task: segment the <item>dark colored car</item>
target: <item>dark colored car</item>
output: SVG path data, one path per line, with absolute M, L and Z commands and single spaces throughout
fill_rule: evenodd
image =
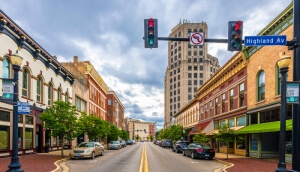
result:
M 172 148 L 172 141 L 170 140 L 164 140 L 163 144 L 162 142 L 162 147 L 165 148 L 165 147 Z
M 190 156 L 192 159 L 197 158 L 203 158 L 213 159 L 215 156 L 215 150 L 211 148 L 208 144 L 202 143 L 198 144 L 192 143 L 193 144 L 189 144 L 186 148 L 182 149 L 183 153 L 183 156 Z
M 133 145 L 133 141 L 131 140 L 127 140 L 126 143 L 126 145 Z
M 178 153 L 178 152 L 182 152 L 182 149 L 188 147 L 186 146 L 190 143 L 187 141 L 177 141 L 174 145 L 173 143 L 172 151 Z

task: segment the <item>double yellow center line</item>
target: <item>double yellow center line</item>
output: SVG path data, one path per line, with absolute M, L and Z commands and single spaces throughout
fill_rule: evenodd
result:
M 139 172 L 148 172 L 148 161 L 147 160 L 146 147 L 144 142 L 143 147 L 141 161 L 140 165 Z

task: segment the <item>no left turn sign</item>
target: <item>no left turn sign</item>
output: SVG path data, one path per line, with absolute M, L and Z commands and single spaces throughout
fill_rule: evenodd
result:
M 190 35 L 190 45 L 203 45 L 204 41 L 203 32 L 191 32 Z

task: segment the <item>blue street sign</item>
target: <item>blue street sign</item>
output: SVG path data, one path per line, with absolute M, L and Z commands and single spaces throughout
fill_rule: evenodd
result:
M 28 102 L 19 102 L 17 103 L 18 107 L 18 114 L 30 114 L 30 103 Z
M 287 39 L 286 35 L 278 35 L 274 36 L 268 35 L 266 36 L 245 36 L 244 41 L 244 45 L 247 46 L 276 46 L 280 45 L 283 46 L 287 44 Z

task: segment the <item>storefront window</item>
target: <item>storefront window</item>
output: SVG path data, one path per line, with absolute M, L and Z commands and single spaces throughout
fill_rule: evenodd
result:
M 264 151 L 278 151 L 279 149 L 279 141 L 278 143 L 279 133 L 277 132 L 272 132 L 268 133 L 261 133 L 261 150 Z
M 241 140 L 237 142 L 236 147 L 236 149 L 246 149 L 246 135 L 243 135 L 243 138 L 245 139 L 241 139 Z M 240 137 L 242 137 L 241 135 Z
M 33 148 L 33 128 L 25 128 L 25 147 L 26 149 L 31 148 Z
M 25 124 L 33 124 L 33 117 L 31 116 L 27 116 L 26 114 L 25 119 Z
M 18 148 L 21 149 L 22 149 L 22 138 L 23 132 L 23 128 L 19 127 L 18 130 Z
M 234 122 L 234 118 L 230 118 L 232 119 L 229 119 L 228 124 L 229 128 L 235 127 Z
M 18 123 L 23 123 L 23 115 L 18 115 Z
M 250 150 L 257 151 L 258 149 L 258 134 L 251 134 L 250 143 Z
M 236 126 L 245 126 L 246 124 L 246 116 L 240 116 L 242 117 L 237 117 L 236 122 Z
M 0 121 L 10 121 L 10 113 L 5 111 L 0 111 Z
M 57 144 L 57 138 L 52 136 L 51 137 L 51 146 L 56 146 Z
M 10 137 L 9 128 L 11 127 L 7 126 L 0 126 L 0 150 L 8 150 L 9 148 L 9 143 Z

